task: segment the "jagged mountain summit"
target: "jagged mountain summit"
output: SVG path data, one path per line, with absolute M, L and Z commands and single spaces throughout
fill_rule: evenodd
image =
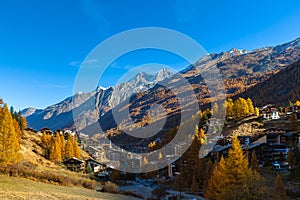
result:
M 98 86 L 95 91 L 89 92 L 90 93 L 79 92 L 73 96 L 67 98 L 61 102 L 48 107 L 44 109 L 27 108 L 22 111 L 23 116 L 26 116 L 29 127 L 36 129 L 47 127 L 54 130 L 61 128 L 70 128 L 78 130 L 82 129 L 86 126 L 95 122 L 109 110 L 131 96 L 132 94 L 144 91 L 151 88 L 156 84 L 165 79 L 170 77 L 174 74 L 165 68 L 164 68 L 154 75 L 143 72 L 138 73 L 135 77 L 126 82 L 118 84 L 113 87 L 105 88 Z

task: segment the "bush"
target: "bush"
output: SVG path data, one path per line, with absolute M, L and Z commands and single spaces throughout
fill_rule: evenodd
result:
M 36 170 L 31 166 L 22 165 L 16 164 L 17 165 L 1 166 L 0 167 L 0 174 L 5 175 L 16 177 L 21 177 L 36 181 L 61 185 L 66 186 L 76 186 L 83 187 L 89 189 L 95 189 L 97 184 L 96 181 L 86 178 L 82 177 L 78 179 L 79 178 L 74 178 L 69 176 L 57 174 L 49 172 L 38 171 Z
M 118 185 L 115 184 L 111 182 L 105 182 L 104 186 L 103 187 L 103 192 L 113 193 L 117 193 L 118 191 Z

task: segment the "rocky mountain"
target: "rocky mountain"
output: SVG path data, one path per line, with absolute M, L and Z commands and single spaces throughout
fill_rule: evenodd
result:
M 209 73 L 213 64 L 219 69 L 223 79 L 227 95 L 233 97 L 238 95 L 258 84 L 262 83 L 278 73 L 288 65 L 300 60 L 300 38 L 291 42 L 273 47 L 266 47 L 249 52 L 242 50 L 233 49 L 229 51 L 218 54 L 213 54 L 205 56 L 196 63 L 182 71 L 181 73 L 190 83 L 197 97 L 200 107 L 204 108 L 213 100 L 210 96 L 207 86 L 202 77 L 204 73 Z M 175 105 L 177 104 L 174 94 L 161 86 L 157 86 L 145 92 L 131 97 L 129 103 L 123 102 L 114 108 L 114 112 L 121 116 L 124 110 L 129 107 L 131 116 L 136 124 L 133 125 L 129 123 L 130 119 L 124 118 L 121 124 L 113 121 L 113 112 L 108 112 L 100 118 L 100 120 L 94 124 L 88 126 L 81 131 L 91 134 L 99 133 L 99 123 L 104 130 L 114 129 L 118 127 L 122 127 L 128 129 L 134 129 L 149 124 L 147 115 L 149 108 L 161 103 L 168 111 L 168 116 L 173 116 L 173 118 L 166 122 L 165 127 L 176 127 L 174 123 L 175 119 L 181 119 L 177 115 L 178 113 L 189 109 L 185 106 L 189 104 L 189 98 L 187 95 L 185 105 L 181 105 L 181 109 L 177 109 Z M 178 79 L 175 75 L 166 80 L 166 85 L 176 85 Z M 163 119 L 159 112 L 153 111 L 157 113 L 151 120 L 151 124 Z M 188 90 L 183 86 L 177 84 L 179 93 L 183 94 Z M 127 138 L 126 140 L 131 140 L 137 142 L 136 140 Z M 213 85 L 218 89 L 219 85 Z
M 144 91 L 149 89 L 164 79 L 173 75 L 173 73 L 164 68 L 154 75 L 143 72 L 139 73 L 133 78 L 127 82 L 121 83 L 109 88 L 97 87 L 95 91 L 87 93 L 80 92 L 71 97 L 67 98 L 61 102 L 43 109 L 27 108 L 22 111 L 23 116 L 26 116 L 29 127 L 36 129 L 47 127 L 51 129 L 68 128 L 79 130 L 95 122 L 109 110 L 131 96 L 132 94 Z
M 156 85 L 158 82 L 167 80 L 167 83 L 177 82 L 177 76 L 164 69 L 155 75 L 151 75 L 144 73 L 140 73 L 132 79 L 127 82 L 106 89 L 98 88 L 94 92 L 77 94 L 73 97 L 70 97 L 60 103 L 49 107 L 43 110 L 27 109 L 23 110 L 23 114 L 27 116 L 27 120 L 30 127 L 37 129 L 47 126 L 52 129 L 71 127 L 75 129 L 74 124 L 76 124 L 76 129 L 91 134 L 97 133 L 96 123 L 105 124 L 105 129 L 113 128 L 116 125 L 112 119 L 112 114 L 111 109 L 120 110 L 130 106 L 134 118 L 136 122 L 143 122 L 147 109 L 156 104 L 160 104 L 163 99 L 166 98 L 165 106 L 172 110 L 172 106 L 176 101 L 173 95 L 164 88 Z M 209 73 L 213 64 L 219 69 L 223 79 L 227 94 L 230 96 L 235 96 L 244 92 L 248 89 L 256 85 L 265 81 L 283 69 L 288 65 L 300 60 L 300 38 L 293 41 L 273 47 L 266 47 L 254 50 L 249 52 L 245 50 L 233 49 L 226 52 L 218 53 L 214 53 L 203 57 L 193 65 L 186 68 L 181 73 L 190 83 L 198 99 L 200 106 L 204 106 L 212 100 L 210 97 L 206 84 L 203 80 L 201 74 L 205 73 Z M 71 105 L 72 98 L 75 98 L 76 105 Z M 179 91 L 184 91 L 186 90 L 179 85 Z M 126 118 L 122 124 L 126 125 Z M 159 120 L 159 111 L 156 117 Z M 176 113 L 176 109 L 172 111 Z

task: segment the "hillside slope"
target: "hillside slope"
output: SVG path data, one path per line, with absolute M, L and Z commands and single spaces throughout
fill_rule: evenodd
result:
M 44 183 L 40 183 L 26 179 L 22 178 L 14 177 L 9 177 L 0 175 L 0 200 L 22 200 L 26 199 L 35 200 L 55 200 L 59 199 L 78 200 L 84 200 L 82 199 L 91 200 L 133 200 L 137 198 L 114 194 L 104 193 L 100 193 L 95 191 L 82 188 L 59 186 Z
M 300 60 L 290 65 L 283 70 L 271 77 L 267 80 L 247 90 L 239 96 L 245 97 L 249 97 L 253 100 L 254 104 L 258 106 L 262 106 L 269 103 L 274 104 L 279 106 L 283 106 L 288 105 L 288 101 L 295 101 L 300 99 Z

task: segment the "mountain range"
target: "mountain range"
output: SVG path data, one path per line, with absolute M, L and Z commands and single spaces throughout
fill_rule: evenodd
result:
M 165 68 L 164 68 L 154 75 L 143 72 L 138 73 L 135 77 L 127 82 L 121 83 L 109 88 L 97 87 L 96 90 L 88 93 L 80 92 L 77 93 L 73 96 L 67 98 L 61 102 L 50 106 L 44 109 L 27 108 L 22 111 L 22 115 L 26 117 L 29 127 L 39 130 L 41 128 L 46 127 L 53 130 L 67 128 L 75 129 L 74 125 L 76 122 L 76 129 L 79 130 L 95 122 L 108 111 L 132 95 L 132 94 L 148 90 L 155 85 L 166 78 L 170 77 L 174 74 Z
M 96 90 L 89 93 L 78 93 L 57 104 L 48 107 L 44 109 L 27 108 L 22 111 L 23 115 L 26 116 L 29 127 L 36 129 L 47 127 L 51 129 L 70 128 L 92 135 L 98 133 L 97 124 L 104 124 L 105 130 L 115 128 L 115 124 L 112 119 L 112 109 L 120 111 L 126 107 L 130 106 L 132 117 L 135 121 L 141 123 L 144 119 L 148 109 L 155 104 L 160 104 L 163 99 L 165 99 L 164 105 L 171 108 L 176 100 L 173 94 L 169 92 L 158 83 L 163 82 L 171 83 L 176 81 L 177 74 L 173 74 L 164 68 L 155 75 L 151 75 L 144 73 L 137 74 L 135 78 L 128 81 L 106 89 L 99 87 Z M 211 101 L 207 87 L 201 75 L 210 70 L 212 65 L 216 66 L 219 70 L 222 76 L 227 95 L 232 97 L 236 97 L 240 95 L 252 97 L 258 105 L 268 103 L 264 92 L 268 92 L 268 95 L 276 94 L 276 81 L 273 79 L 280 80 L 281 75 L 290 72 L 296 64 L 290 65 L 300 60 L 300 38 L 290 42 L 272 47 L 263 47 L 249 52 L 245 50 L 233 49 L 226 52 L 209 54 L 201 58 L 194 64 L 188 67 L 180 72 L 191 84 L 196 95 L 200 106 L 204 106 Z M 286 88 L 281 90 L 282 94 L 282 98 L 269 103 L 285 103 L 289 100 L 293 100 L 298 97 L 297 95 L 284 97 L 285 94 L 290 94 L 289 85 L 295 83 L 291 80 L 286 82 L 277 82 Z M 293 93 L 297 90 L 297 86 L 293 85 Z M 125 127 L 127 125 L 126 119 L 122 122 Z M 185 91 L 179 85 L 179 91 Z M 293 80 L 297 80 L 297 77 L 293 76 Z M 160 120 L 159 113 L 156 118 Z M 266 85 L 270 85 L 269 90 Z M 258 94 L 257 90 L 261 90 Z M 266 98 L 261 98 L 261 95 Z

